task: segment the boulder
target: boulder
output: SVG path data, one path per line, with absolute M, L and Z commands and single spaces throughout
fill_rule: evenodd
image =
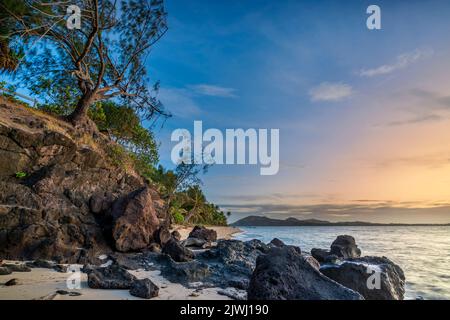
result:
M 332 266 L 325 266 L 320 269 L 322 273 L 331 279 L 343 285 L 360 293 L 365 299 L 372 300 L 403 300 L 405 291 L 405 277 L 401 268 L 386 257 L 364 257 L 349 260 L 340 265 Z
M 9 268 L 2 266 L 0 266 L 0 275 L 8 275 L 12 273 L 12 272 Z
M 277 238 L 275 238 L 271 240 L 270 243 L 272 245 L 276 247 L 283 247 L 285 245 L 284 242 Z
M 155 231 L 154 238 L 155 242 L 162 246 L 169 241 L 172 237 L 172 235 L 169 230 L 166 226 L 161 226 L 160 228 Z
M 153 205 L 151 195 L 149 188 L 145 187 L 130 194 L 125 201 L 122 212 L 116 207 L 114 214 L 116 218 L 113 229 L 113 237 L 115 241 L 115 245 L 116 249 L 122 252 L 135 251 L 146 248 L 153 240 L 154 232 L 159 228 L 159 221 L 156 215 Z
M 352 258 L 357 258 L 361 256 L 361 250 L 357 247 L 355 239 L 351 236 L 347 235 L 340 235 L 334 241 L 331 245 L 330 254 L 334 254 L 339 258 L 347 259 Z
M 311 251 L 311 256 L 315 258 L 318 262 L 323 263 L 324 263 L 326 259 L 330 254 L 330 252 L 326 250 L 317 248 L 313 248 Z
M 186 247 L 187 247 L 206 248 L 211 246 L 211 244 L 210 242 L 203 239 L 193 238 L 190 237 L 188 238 L 182 242 L 182 245 Z
M 10 263 L 8 264 L 4 264 L 1 266 L 8 268 L 10 271 L 15 272 L 30 272 L 31 270 L 29 267 L 24 264 L 16 264 Z
M 18 280 L 14 278 L 9 280 L 3 285 L 8 286 L 13 286 L 18 284 Z
M 133 283 L 136 279 L 135 277 L 123 268 L 116 264 L 113 264 L 107 267 L 97 267 L 85 268 L 88 274 L 88 287 L 96 289 L 130 289 Z
M 256 267 L 251 278 L 248 290 L 247 291 L 249 300 L 359 300 L 364 299 L 360 294 L 337 283 L 331 280 L 322 274 L 316 269 L 300 254 L 293 247 L 285 246 L 280 248 L 273 248 L 266 254 L 262 255 L 257 258 Z
M 184 262 L 192 260 L 194 256 L 193 252 L 187 248 L 186 248 L 179 243 L 175 240 L 174 239 L 170 239 L 163 247 L 162 252 L 170 256 L 174 261 L 179 262 Z
M 46 260 L 44 259 L 37 259 L 35 260 L 26 264 L 26 265 L 31 268 L 41 268 L 52 269 L 57 265 L 55 262 Z
M 206 241 L 215 242 L 217 239 L 217 233 L 215 230 L 204 228 L 206 227 L 200 226 L 195 226 L 191 232 L 190 233 L 188 237 L 201 239 Z
M 150 279 L 146 278 L 147 279 L 135 280 L 132 284 L 130 290 L 130 294 L 134 296 L 146 299 L 150 299 L 159 295 L 159 287 L 154 284 Z
M 174 239 L 178 241 L 181 241 L 181 237 L 182 237 L 180 233 L 178 232 L 180 231 L 174 230 L 171 234 Z

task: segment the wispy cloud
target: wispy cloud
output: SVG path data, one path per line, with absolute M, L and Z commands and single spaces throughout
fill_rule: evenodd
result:
M 309 92 L 310 97 L 312 102 L 323 101 L 339 101 L 352 95 L 353 94 L 353 90 L 351 86 L 347 84 L 343 83 L 334 83 L 324 82 L 316 87 L 312 88 Z
M 392 64 L 388 64 L 382 65 L 378 67 L 369 69 L 364 69 L 359 72 L 359 75 L 363 77 L 372 77 L 389 74 L 395 71 L 406 68 L 410 65 L 415 63 L 420 60 L 431 56 L 434 53 L 432 49 L 417 49 L 413 51 L 397 56 L 396 60 Z
M 198 115 L 201 111 L 199 106 L 195 102 L 192 98 L 192 94 L 187 89 L 173 88 L 161 88 L 158 97 L 164 105 L 175 117 L 188 118 Z
M 196 93 L 201 95 L 210 96 L 216 97 L 231 98 L 237 97 L 236 93 L 236 89 L 214 85 L 206 84 L 196 84 L 198 85 L 193 85 L 187 86 L 191 89 Z

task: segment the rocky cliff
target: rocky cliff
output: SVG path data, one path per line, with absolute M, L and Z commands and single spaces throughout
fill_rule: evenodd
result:
M 136 173 L 131 166 L 116 159 L 118 146 L 105 135 L 96 131 L 81 133 L 73 128 L 70 124 L 34 109 L 11 103 L 0 97 L 0 259 L 34 259 L 41 258 L 53 260 L 63 263 L 83 263 L 95 260 L 97 256 L 114 250 L 129 251 L 141 250 L 153 242 L 153 234 L 160 226 L 168 222 L 164 208 L 164 203 L 152 186 Z

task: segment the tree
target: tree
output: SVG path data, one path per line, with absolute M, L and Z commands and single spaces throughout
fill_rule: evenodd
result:
M 74 125 L 81 127 L 88 121 L 87 114 L 89 107 L 97 101 L 112 100 L 121 100 L 120 103 L 134 108 L 146 119 L 162 116 L 168 116 L 159 100 L 155 97 L 159 85 L 148 88 L 147 83 L 146 60 L 150 48 L 167 32 L 166 14 L 162 0 L 76 0 L 69 2 L 45 2 L 33 0 L 0 0 L 0 7 L 9 31 L 8 40 L 23 46 L 25 53 L 21 77 L 29 82 L 50 81 L 57 85 L 76 87 L 79 93 L 75 108 L 68 118 Z M 73 8 L 80 8 L 80 28 L 68 28 L 68 4 Z

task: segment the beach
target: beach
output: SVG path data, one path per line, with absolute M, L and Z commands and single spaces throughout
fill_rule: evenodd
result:
M 106 290 L 89 288 L 87 284 L 87 274 L 81 272 L 81 280 L 80 284 L 81 288 L 72 290 L 67 288 L 67 280 L 70 274 L 58 272 L 52 269 L 38 268 L 32 268 L 30 272 L 14 272 L 8 275 L 0 275 L 0 300 L 144 300 L 130 295 L 129 290 Z M 160 271 L 133 270 L 129 271 L 139 279 L 148 278 L 152 280 L 159 288 L 159 296 L 152 299 L 161 300 L 229 300 L 230 298 L 219 293 L 223 291 L 221 288 L 209 288 L 195 289 L 196 283 L 192 283 L 189 288 L 177 283 L 172 283 L 160 275 Z M 219 239 L 229 239 L 241 230 L 235 227 L 222 226 L 218 227 L 207 227 L 215 230 Z M 178 231 L 184 240 L 193 228 L 184 226 L 175 225 L 172 229 Z M 6 286 L 3 284 L 12 279 L 16 279 L 18 284 L 11 286 Z M 59 290 L 67 291 L 68 293 L 75 292 L 77 295 L 63 294 L 56 293 Z M 2 261 L 5 263 L 15 263 L 15 261 Z

